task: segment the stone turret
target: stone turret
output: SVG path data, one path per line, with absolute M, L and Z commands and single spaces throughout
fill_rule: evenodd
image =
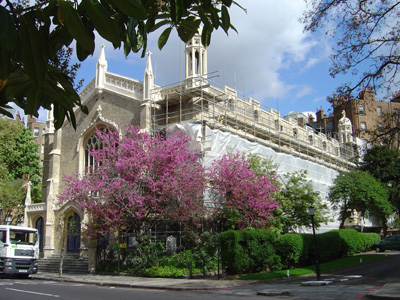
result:
M 339 143 L 343 144 L 354 143 L 353 132 L 353 127 L 351 122 L 350 119 L 346 117 L 346 113 L 344 109 L 342 112 L 342 117 L 339 121 L 338 128 L 338 135 Z
M 189 87 L 199 86 L 205 83 L 207 78 L 207 49 L 203 45 L 201 41 L 201 33 L 202 29 L 200 27 L 199 33 L 197 33 L 186 43 L 185 50 L 185 78 L 186 86 Z

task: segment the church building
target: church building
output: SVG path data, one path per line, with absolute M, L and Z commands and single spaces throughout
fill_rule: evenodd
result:
M 279 165 L 278 174 L 282 178 L 284 173 L 302 170 L 306 170 L 315 190 L 325 199 L 334 179 L 339 171 L 353 169 L 356 155 L 356 145 L 353 139 L 351 123 L 344 114 L 339 127 L 338 140 L 329 137 L 294 119 L 281 117 L 279 112 L 273 109 L 263 109 L 256 99 L 239 97 L 237 91 L 227 86 L 219 86 L 207 77 L 207 50 L 201 43 L 201 37 L 197 34 L 186 45 L 184 50 L 185 62 L 185 79 L 177 84 L 166 87 L 157 86 L 154 82 L 151 57 L 149 51 L 143 77 L 139 80 L 108 72 L 105 49 L 103 45 L 96 66 L 96 76 L 80 93 L 82 103 L 88 107 L 89 115 L 76 111 L 76 130 L 67 122 L 58 130 L 54 130 L 52 112 L 48 112 L 45 135 L 42 200 L 41 204 L 26 202 L 25 225 L 38 228 L 43 238 L 41 242 L 41 250 L 44 257 L 60 253 L 62 249 L 69 253 L 79 253 L 81 257 L 93 257 L 94 251 L 80 234 L 81 226 L 87 220 L 87 216 L 77 207 L 71 204 L 61 205 L 56 196 L 65 188 L 63 180 L 65 176 L 84 173 L 85 168 L 95 164 L 88 151 L 99 142 L 95 134 L 96 128 L 108 127 L 112 129 L 123 128 L 128 124 L 140 126 L 141 130 L 152 132 L 173 126 L 186 132 L 193 142 L 190 146 L 202 152 L 205 164 L 209 164 L 213 159 L 231 151 L 251 152 L 272 158 Z M 75 234 L 64 237 L 59 233 L 64 231 L 67 224 L 73 224 Z M 338 221 L 333 221 L 319 229 L 323 231 L 338 228 Z M 332 220 L 338 217 L 332 211 Z

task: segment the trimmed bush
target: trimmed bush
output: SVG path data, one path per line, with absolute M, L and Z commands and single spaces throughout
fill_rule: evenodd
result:
M 274 270 L 272 269 L 280 268 L 280 260 L 276 253 L 274 245 L 276 240 L 275 234 L 271 232 L 264 230 L 251 230 L 249 231 L 244 231 L 243 234 L 244 239 L 250 260 L 251 264 L 253 264 L 253 268 L 249 268 L 251 272 L 256 272 L 263 271 L 269 269 Z
M 247 254 L 247 250 L 244 248 L 245 244 L 243 236 L 243 231 L 238 231 L 230 230 L 222 233 L 219 236 L 221 248 L 221 257 L 222 263 L 225 267 L 228 273 L 232 273 L 235 274 L 240 273 L 244 273 L 248 269 L 251 264 L 250 259 Z
M 342 256 L 343 250 L 343 246 L 337 231 L 330 231 L 316 235 L 317 241 L 317 247 L 316 251 L 320 262 L 324 262 L 338 258 Z M 313 246 L 311 249 L 311 257 L 315 257 L 314 248 Z
M 379 242 L 381 239 L 380 235 L 376 233 L 358 233 L 358 252 L 364 252 L 370 250 L 370 247 L 375 243 Z
M 342 245 L 342 256 L 349 256 L 353 255 L 358 252 L 358 236 L 359 238 L 358 232 L 354 229 L 342 229 L 340 230 L 334 230 L 334 232 L 338 232 Z
M 304 244 L 304 240 L 302 235 L 298 234 L 294 234 L 288 233 L 290 234 L 285 234 L 279 237 L 276 241 L 275 245 L 277 254 L 279 255 L 282 264 L 282 268 L 286 269 L 293 268 L 299 266 L 303 254 Z
M 252 272 L 257 272 L 269 269 L 276 269 L 280 268 L 280 258 L 276 255 L 274 245 L 276 239 L 274 234 L 265 230 L 258 230 L 238 231 L 230 230 L 220 234 L 219 238 L 221 247 L 221 254 L 222 262 L 228 273 L 234 274 Z

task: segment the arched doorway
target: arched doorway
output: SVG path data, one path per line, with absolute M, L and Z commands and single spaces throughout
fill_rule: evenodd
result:
M 43 246 L 44 228 L 44 221 L 42 217 L 39 217 L 36 222 L 35 224 L 35 228 L 38 230 L 39 238 L 39 255 L 42 256 L 43 256 Z
M 79 252 L 80 246 L 81 226 L 81 220 L 78 214 L 74 213 L 73 215 L 69 217 L 68 222 L 68 230 L 67 235 L 68 233 L 67 240 L 67 252 Z

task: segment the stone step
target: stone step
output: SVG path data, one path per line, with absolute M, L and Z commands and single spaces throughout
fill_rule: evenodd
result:
M 63 259 L 63 273 L 80 274 L 85 274 L 89 273 L 88 268 L 88 258 L 80 258 L 78 254 L 66 254 Z M 59 268 L 61 256 L 59 255 L 51 255 L 50 257 L 44 258 L 40 258 L 38 262 L 39 264 L 39 272 L 59 273 Z

